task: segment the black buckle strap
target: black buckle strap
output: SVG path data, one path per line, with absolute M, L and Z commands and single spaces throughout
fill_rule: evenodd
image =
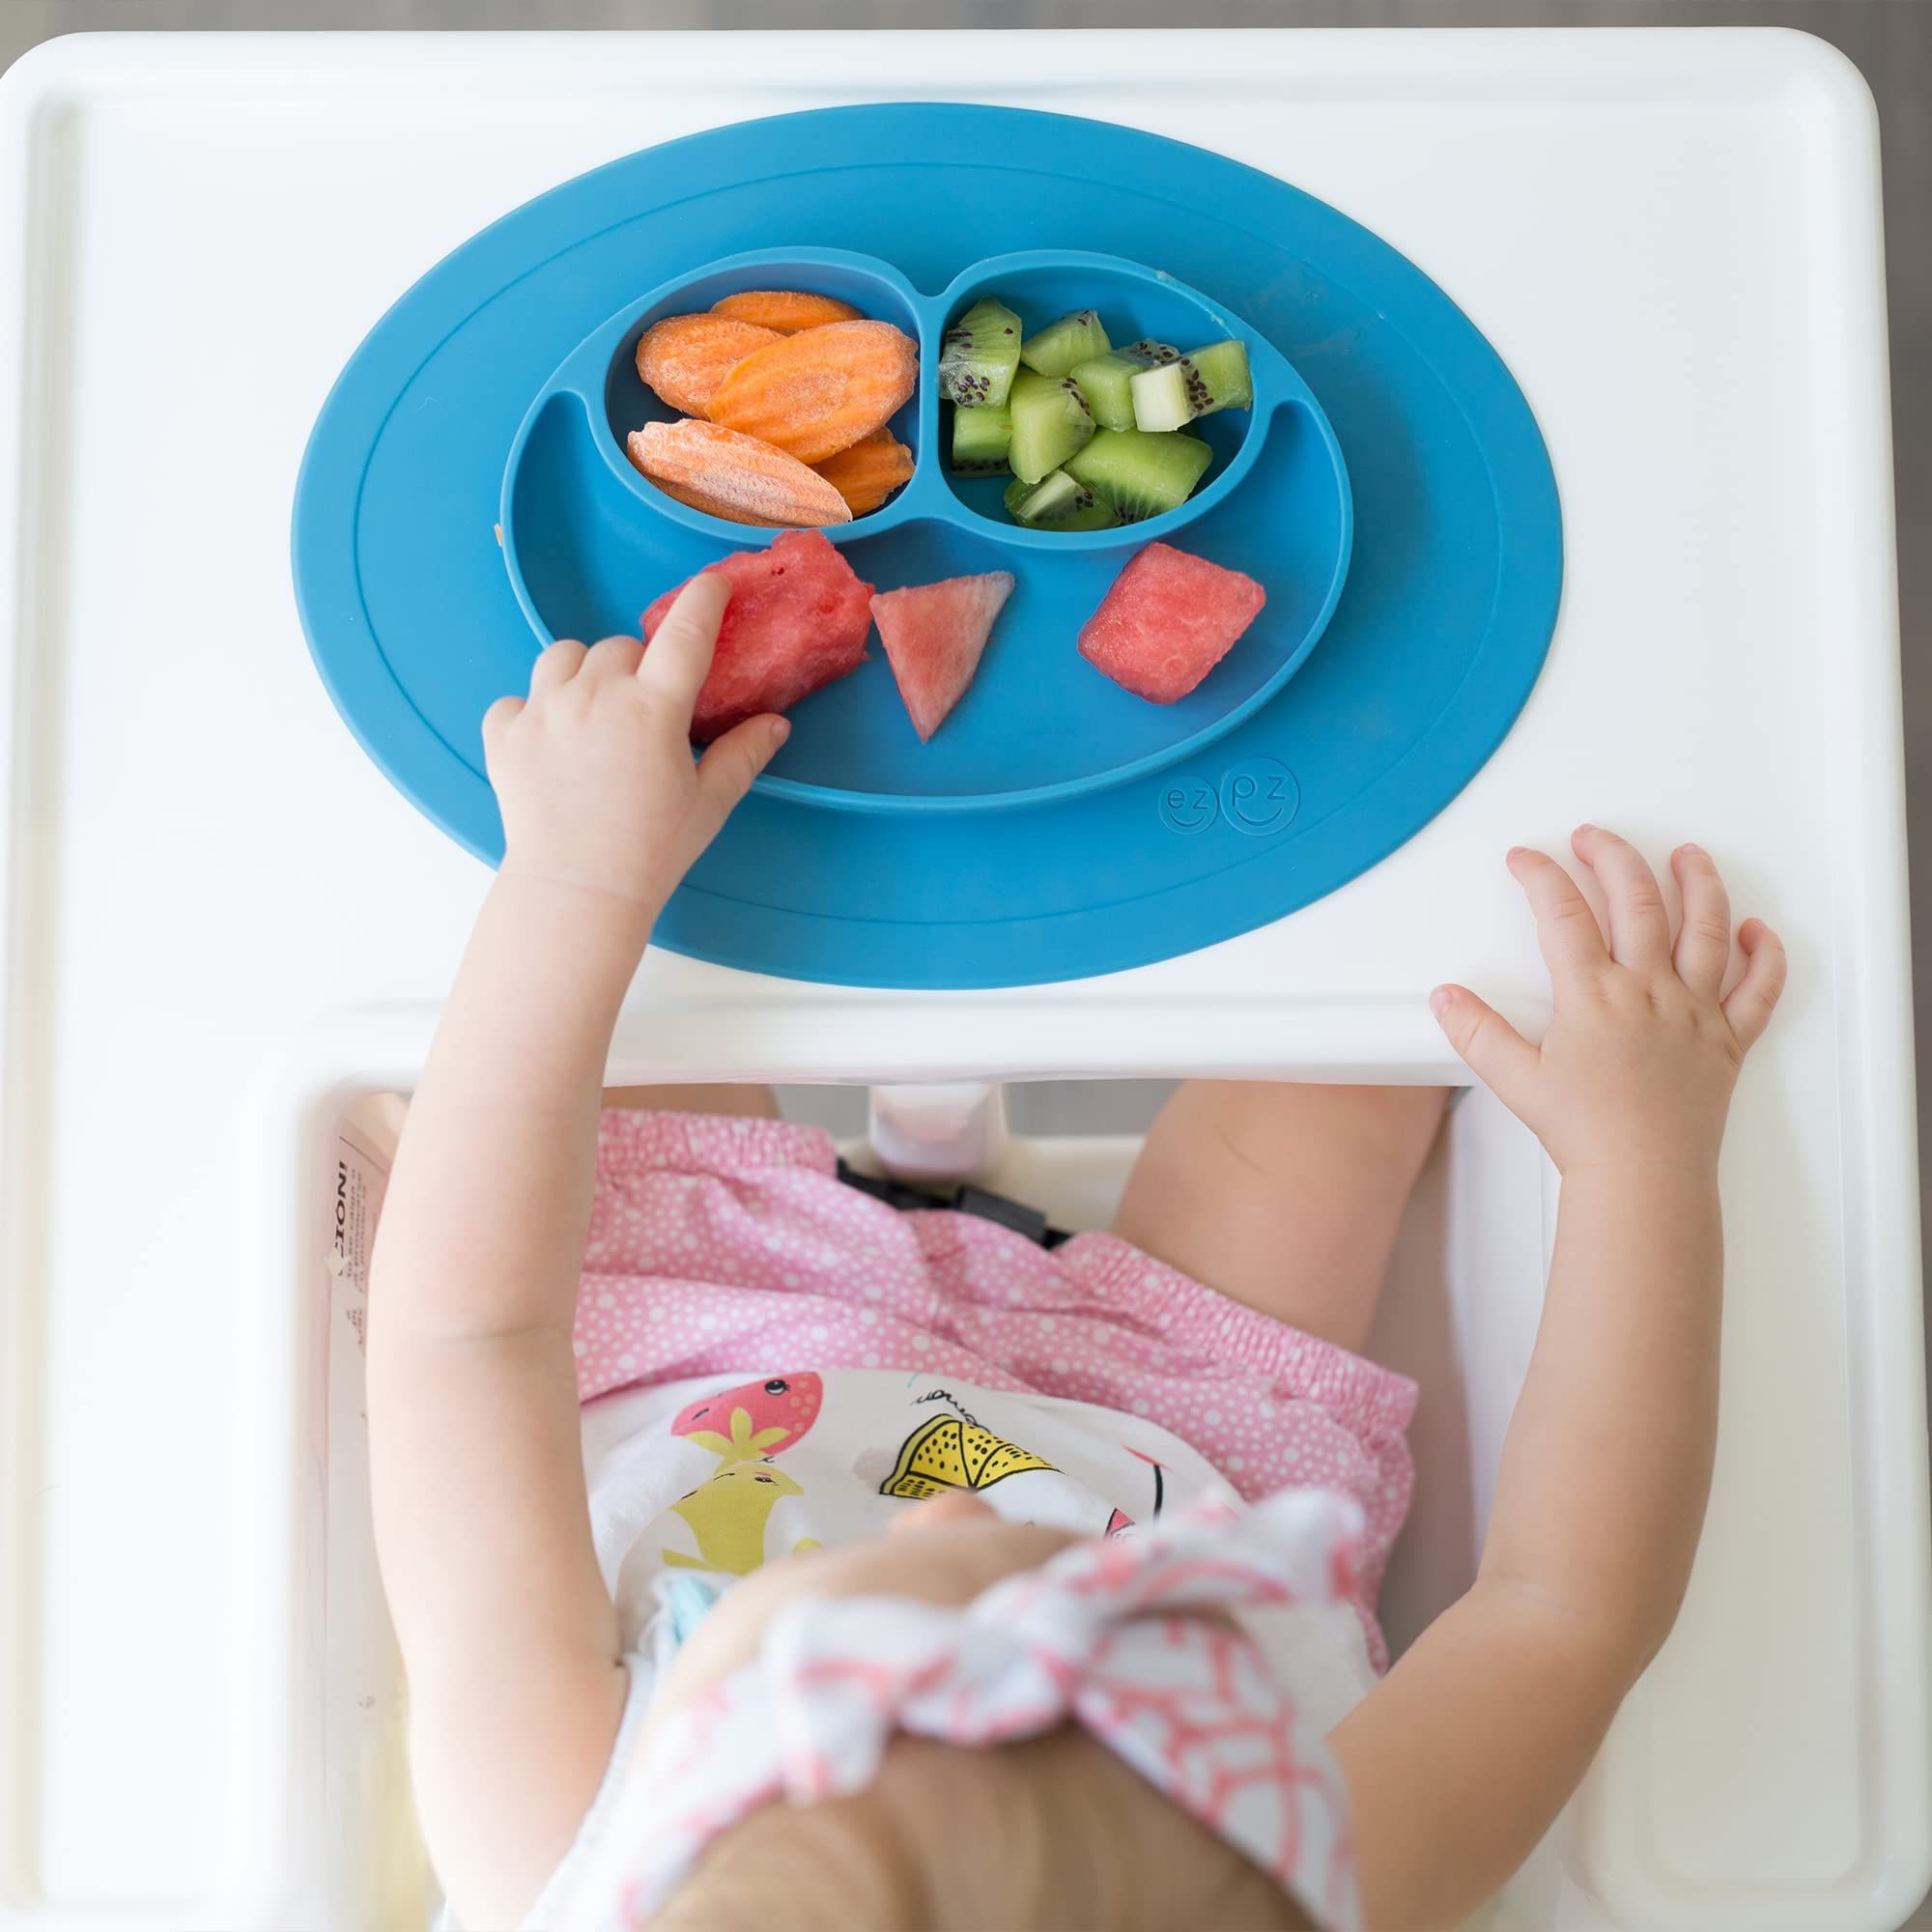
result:
M 972 1214 L 1009 1228 L 1036 1244 L 1045 1245 L 1049 1231 L 1045 1213 L 984 1189 L 968 1184 L 960 1188 L 952 1205 L 957 1211 Z
M 892 1179 L 861 1174 L 841 1158 L 838 1164 L 838 1179 L 901 1211 L 949 1209 L 983 1218 L 1013 1231 L 1034 1243 L 1052 1249 L 1071 1237 L 1066 1232 L 1050 1228 L 1044 1212 L 971 1183 L 945 1195 L 916 1188 Z
M 853 1168 L 842 1157 L 838 1160 L 838 1179 L 843 1183 L 864 1192 L 893 1208 L 903 1211 L 927 1210 L 950 1208 L 952 1204 L 950 1198 L 912 1187 L 888 1178 L 866 1175 Z

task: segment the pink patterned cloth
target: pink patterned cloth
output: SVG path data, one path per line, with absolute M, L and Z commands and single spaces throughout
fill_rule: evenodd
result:
M 557 1922 L 577 1932 L 637 1932 L 675 1891 L 712 1839 L 775 1799 L 808 1805 L 870 1786 L 895 1732 L 984 1748 L 1077 1723 L 1164 1795 L 1270 1875 L 1321 1926 L 1350 1931 L 1360 1919 L 1345 1782 L 1320 1733 L 1236 1622 L 1201 1613 L 1338 1603 L 1346 1596 L 1361 1524 L 1358 1507 L 1335 1494 L 1300 1490 L 1247 1510 L 1208 1496 L 1133 1538 L 1076 1543 L 1041 1567 L 1008 1577 L 959 1608 L 885 1596 L 800 1597 L 776 1613 L 755 1659 L 672 1714 L 614 1801 L 599 1847 L 556 1904 Z
M 1195 1448 L 1250 1502 L 1289 1488 L 1333 1490 L 1357 1501 L 1366 1525 L 1353 1594 L 1378 1670 L 1388 1657 L 1373 1609 L 1387 1556 L 1407 1511 L 1414 1475 L 1404 1434 L 1417 1395 L 1409 1379 L 1232 1300 L 1109 1234 L 1084 1234 L 1050 1251 L 993 1222 L 949 1210 L 904 1213 L 837 1180 L 835 1144 L 822 1130 L 775 1122 L 610 1110 L 601 1119 L 595 1195 L 575 1328 L 580 1396 L 583 1402 L 621 1388 L 713 1375 L 842 1368 L 896 1368 L 1107 1406 L 1154 1421 Z

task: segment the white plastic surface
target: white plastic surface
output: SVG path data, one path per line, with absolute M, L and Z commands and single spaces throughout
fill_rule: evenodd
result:
M 1731 1264 L 1718 1486 L 1678 1634 L 1617 1724 L 1556 1850 L 1626 1926 L 1883 1928 L 1909 1911 L 1927 1877 L 1927 1523 L 1889 461 L 1874 122 L 1865 90 L 1835 54 L 1794 35 L 1060 35 L 998 36 L 120 37 L 51 43 L 0 80 L 0 688 L 8 809 L 0 1218 L 7 1245 L 0 1596 L 0 1924 L 360 1926 L 355 1908 L 322 1906 L 381 1787 L 351 1775 L 324 1805 L 323 1663 L 368 1606 L 324 1598 L 330 1474 L 312 1364 L 328 1318 L 314 1290 L 315 1176 L 271 1156 L 344 1091 L 409 1082 L 486 877 L 390 790 L 336 721 L 305 659 L 287 581 L 287 505 L 307 428 L 335 371 L 387 302 L 442 251 L 524 197 L 644 142 L 752 115 L 856 99 L 962 97 L 1119 119 L 1266 166 L 1369 223 L 1444 284 L 1511 362 L 1548 437 L 1565 505 L 1569 578 L 1551 662 L 1518 728 L 1449 811 L 1368 876 L 1288 921 L 1189 958 L 1079 986 L 918 998 L 793 985 L 652 956 L 619 1044 L 624 1075 L 945 1080 L 1014 1074 L 1244 1070 L 1412 1080 L 1450 1070 L 1421 996 L 1454 976 L 1535 1022 L 1542 976 L 1499 853 L 1593 817 L 1662 850 L 1694 836 L 1791 943 L 1794 990 L 1741 1087 L 1724 1177 Z M 1465 1295 L 1449 1339 L 1470 1369 L 1468 1541 L 1533 1316 L 1543 1229 L 1483 1185 L 1448 1204 L 1435 1242 Z M 1520 1922 L 1581 1922 L 1578 1894 L 1558 1888 Z
M 869 1091 L 867 1138 L 870 1150 L 883 1173 L 915 1184 L 926 1179 L 978 1180 L 987 1174 L 1007 1149 L 1009 1138 L 1004 1088 L 985 1082 L 955 1082 L 920 1085 L 880 1086 Z

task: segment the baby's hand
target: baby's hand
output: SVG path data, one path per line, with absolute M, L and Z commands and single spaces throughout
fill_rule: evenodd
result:
M 1665 908 L 1655 876 L 1635 849 L 1612 834 L 1584 825 L 1572 838 L 1575 855 L 1598 874 L 1608 902 L 1609 946 L 1581 893 L 1561 867 L 1542 853 L 1518 847 L 1507 861 L 1535 911 L 1540 947 L 1551 977 L 1555 1015 L 1540 1046 L 1532 1046 L 1482 1000 L 1457 984 L 1437 988 L 1430 1002 L 1452 1044 L 1471 1068 L 1538 1136 L 1561 1172 L 1605 1165 L 1715 1166 L 1736 1073 L 1771 1018 L 1786 979 L 1783 945 L 1761 921 L 1747 920 L 1737 934 L 1747 966 L 1728 998 L 1719 998 L 1730 956 L 1730 912 L 1725 889 L 1708 854 L 1691 844 L 1671 856 L 1685 913 L 1673 953 Z
M 711 665 L 729 588 L 717 575 L 699 575 L 681 592 L 646 651 L 639 637 L 612 637 L 592 647 L 562 639 L 544 651 L 532 670 L 527 699 L 503 696 L 482 721 L 487 771 L 498 801 L 505 836 L 502 874 L 534 876 L 632 901 L 653 918 L 789 733 L 786 722 L 774 716 L 753 717 L 718 739 L 694 765 L 689 743 L 695 701 Z

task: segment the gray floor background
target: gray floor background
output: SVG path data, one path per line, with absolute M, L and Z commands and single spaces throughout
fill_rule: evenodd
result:
M 0 0 L 0 70 L 43 39 L 89 30 L 331 29 L 1135 27 L 1184 31 L 1186 27 L 1780 26 L 1804 30 L 1835 43 L 1861 67 L 1879 103 L 1885 174 L 1903 665 L 1918 1011 L 1932 1015 L 1932 0 Z M 1119 1130 L 1145 1123 L 1165 1089 L 1162 1083 L 1132 1082 L 1109 1090 L 1056 1086 L 1016 1090 L 1011 1112 L 1022 1132 Z M 823 1091 L 786 1098 L 828 1125 L 853 1132 L 864 1120 L 861 1095 Z M 1921 1017 L 1918 1078 L 1921 1119 L 1932 1123 L 1932 1023 Z M 1932 1201 L 1932 1131 L 1920 1130 L 1921 1204 Z M 1926 1901 L 1905 1932 L 1932 1932 L 1932 1900 Z

